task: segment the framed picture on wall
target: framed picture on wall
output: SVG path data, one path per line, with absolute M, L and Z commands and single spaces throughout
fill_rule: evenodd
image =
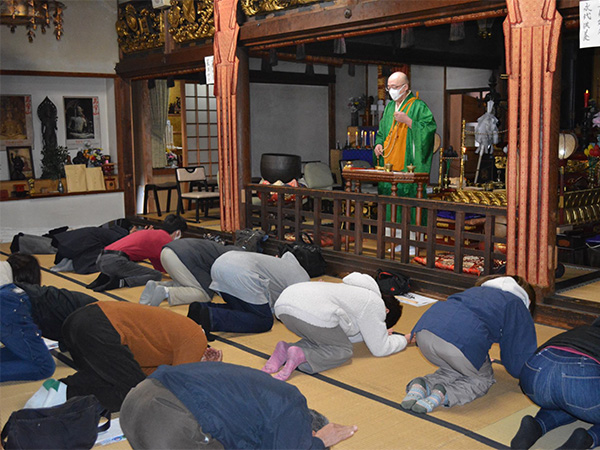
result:
M 81 145 L 87 143 L 100 145 L 100 117 L 98 97 L 63 97 L 64 103 L 66 145 Z
M 10 147 L 6 147 L 6 151 L 8 159 L 8 164 L 10 180 L 27 180 L 31 178 L 35 178 L 32 154 L 32 146 L 12 146 Z
M 32 102 L 31 95 L 0 95 L 0 116 L 2 119 L 0 122 L 0 150 L 4 150 L 9 146 L 33 146 L 33 135 Z

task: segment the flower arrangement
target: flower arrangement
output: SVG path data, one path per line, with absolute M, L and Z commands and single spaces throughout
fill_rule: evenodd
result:
M 92 147 L 83 149 L 83 155 L 87 160 L 87 167 L 98 167 L 102 165 L 104 161 L 104 157 L 102 154 L 102 148 L 90 148 Z
M 367 95 L 363 95 L 359 97 L 351 97 L 349 100 L 348 107 L 352 113 L 358 112 L 363 110 L 366 108 L 367 104 Z
M 166 156 L 167 166 L 173 167 L 177 167 L 178 161 L 178 155 L 173 152 L 169 150 L 166 151 Z

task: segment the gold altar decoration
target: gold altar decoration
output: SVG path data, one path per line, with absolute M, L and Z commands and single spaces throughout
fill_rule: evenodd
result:
M 564 220 L 565 224 L 572 225 L 592 222 L 600 220 L 600 188 L 589 189 L 569 192 L 565 192 L 564 197 Z
M 484 205 L 501 206 L 505 207 L 507 204 L 507 199 L 506 190 L 489 191 L 481 190 L 470 190 L 468 189 L 464 190 L 459 189 L 459 190 L 442 193 L 442 200 L 461 203 L 468 203 Z
M 323 2 L 323 0 L 240 0 L 241 7 L 247 16 L 253 16 L 291 8 L 305 5 L 315 3 Z
M 214 4 L 213 0 L 172 0 L 168 14 L 169 32 L 175 41 L 179 43 L 188 42 L 211 37 L 215 34 L 214 17 Z
M 123 53 L 129 53 L 156 48 L 164 45 L 164 25 L 162 13 L 160 11 L 145 7 L 138 10 L 130 3 L 124 7 L 120 6 L 118 18 L 116 25 L 119 46 Z
M 13 34 L 17 26 L 26 25 L 29 42 L 33 42 L 38 25 L 40 26 L 42 33 L 45 34 L 46 28 L 50 26 L 51 18 L 55 28 L 54 33 L 58 41 L 63 33 L 63 12 L 65 8 L 64 4 L 55 0 L 3 0 L 0 4 L 0 24 L 8 26 Z

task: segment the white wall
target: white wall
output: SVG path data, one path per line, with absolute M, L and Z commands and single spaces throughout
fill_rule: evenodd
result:
M 0 27 L 0 64 L 3 70 L 36 71 L 105 74 L 112 75 L 119 56 L 115 25 L 117 18 L 117 2 L 113 0 L 61 0 L 66 6 L 64 13 L 64 34 L 59 42 L 55 38 L 53 24 L 43 35 L 38 27 L 33 43 L 28 42 L 25 27 L 19 26 L 13 35 L 7 26 Z M 108 154 L 116 161 L 116 118 L 113 79 L 104 78 L 18 76 L 2 75 L 0 79 L 0 94 L 30 94 L 32 98 L 34 134 L 33 153 L 36 177 L 41 176 L 41 123 L 37 115 L 37 108 L 47 95 L 58 109 L 57 136 L 59 145 L 65 145 L 65 126 L 63 96 L 98 96 L 100 105 L 100 136 L 103 153 Z M 85 195 L 0 202 L 1 228 L 0 238 L 3 242 L 19 231 L 35 234 L 41 234 L 56 226 L 67 225 L 74 227 L 99 224 L 124 215 L 123 193 L 108 193 L 91 196 Z M 8 179 L 6 151 L 0 153 L 0 179 Z M 71 157 L 76 155 L 76 148 L 72 148 Z
M 43 198 L 14 200 L 0 202 L 0 242 L 10 242 L 15 234 L 22 232 L 26 234 L 41 235 L 46 233 L 51 229 L 66 225 L 72 228 L 79 228 L 85 226 L 95 226 L 124 216 L 124 197 L 123 192 L 108 192 L 103 194 L 74 195 Z
M 66 6 L 64 13 L 64 33 L 58 42 L 55 37 L 53 24 L 43 35 L 38 27 L 33 43 L 28 42 L 25 26 L 17 27 L 14 34 L 4 25 L 0 27 L 0 53 L 3 70 L 50 71 L 100 73 L 114 73 L 114 68 L 118 60 L 118 47 L 115 26 L 117 18 L 117 2 L 113 0 L 61 0 Z
M 260 162 L 262 153 L 285 153 L 301 155 L 302 161 L 316 161 L 329 162 L 328 128 L 328 88 L 324 86 L 316 86 L 250 83 L 250 113 L 252 177 L 260 177 Z M 304 72 L 306 65 L 280 61 L 277 66 L 272 67 L 274 72 Z M 260 70 L 261 61 L 257 59 L 250 59 L 250 70 Z M 315 73 L 320 74 L 327 73 L 327 66 L 315 66 Z
M 460 89 L 481 88 L 489 87 L 489 79 L 493 71 L 486 69 L 471 69 L 467 68 L 447 67 L 447 83 L 446 90 Z
M 114 89 L 114 79 L 108 78 L 52 77 L 24 76 L 9 76 L 3 76 L 0 85 L 0 95 L 31 95 L 32 99 L 34 141 L 33 146 L 33 152 L 34 173 L 38 179 L 42 172 L 41 164 L 43 144 L 41 126 L 41 122 L 37 115 L 37 108 L 46 96 L 57 106 L 58 115 L 57 128 L 56 132 L 59 145 L 66 146 L 66 128 L 63 97 L 84 97 L 97 96 L 99 101 L 100 115 L 100 146 L 103 150 L 103 154 L 109 154 L 113 162 L 117 162 L 116 147 L 116 127 Z M 7 166 L 7 158 L 2 151 L 0 158 L 0 179 L 6 180 L 10 178 Z M 75 156 L 80 146 L 69 146 L 71 158 Z

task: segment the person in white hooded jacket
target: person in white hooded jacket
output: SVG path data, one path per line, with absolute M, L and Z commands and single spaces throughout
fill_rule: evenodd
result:
M 397 322 L 401 315 L 402 309 L 398 301 L 392 296 L 382 297 L 378 284 L 371 276 L 355 272 L 345 277 L 342 283 L 320 282 L 304 282 L 287 287 L 281 294 L 274 308 L 275 316 L 284 323 L 288 329 L 299 336 L 301 340 L 293 344 L 281 341 L 277 344 L 273 354 L 261 370 L 273 374 L 276 379 L 287 380 L 296 368 L 307 373 L 316 373 L 339 366 L 349 360 L 353 354 L 353 343 L 364 342 L 375 357 L 387 356 L 402 350 L 407 346 L 407 338 L 400 334 L 393 334 L 391 329 Z

